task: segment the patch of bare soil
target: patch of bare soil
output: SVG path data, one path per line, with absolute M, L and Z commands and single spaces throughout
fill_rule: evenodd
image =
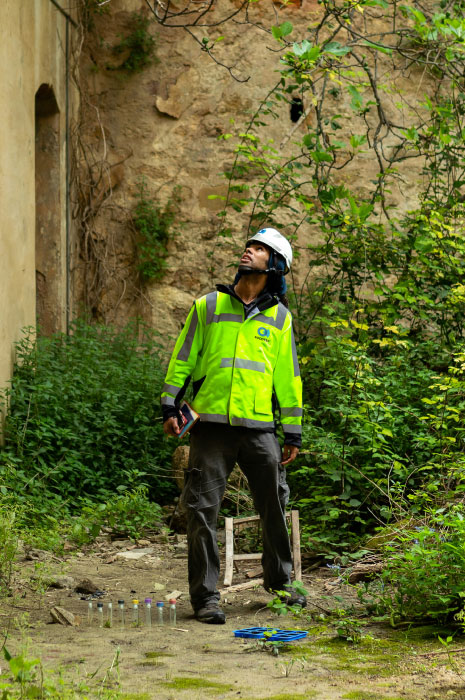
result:
M 183 535 L 164 539 L 159 536 L 133 546 L 129 541 L 109 543 L 102 540 L 90 551 L 70 555 L 60 560 L 49 558 L 39 562 L 20 561 L 20 581 L 14 598 L 1 607 L 3 629 L 9 624 L 8 649 L 18 653 L 27 636 L 30 655 L 40 657 L 48 674 L 59 674 L 75 686 L 91 678 L 94 683 L 104 681 L 122 693 L 114 696 L 129 700 L 191 700 L 205 697 L 280 700 L 322 699 L 393 700 L 465 699 L 465 648 L 459 640 L 452 646 L 461 650 L 449 657 L 437 640 L 437 633 L 429 637 L 413 630 L 394 633 L 387 628 L 367 625 L 361 644 L 355 645 L 337 640 L 334 629 L 324 616 L 324 611 L 341 604 L 335 596 L 350 597 L 350 592 L 334 586 L 328 570 L 320 569 L 303 577 L 309 593 L 307 615 L 297 619 L 276 616 L 265 606 L 271 597 L 259 586 L 223 592 L 223 605 L 228 619 L 223 626 L 201 624 L 193 618 L 187 591 L 187 553 Z M 310 630 L 307 639 L 292 644 L 275 656 L 255 643 L 235 637 L 233 631 L 250 626 L 266 626 Z M 105 620 L 108 600 L 113 602 L 113 628 L 89 626 L 87 622 L 87 602 L 73 589 L 85 578 L 103 592 Z M 155 610 L 151 628 L 131 626 L 131 600 L 137 598 L 142 602 L 146 596 L 165 602 L 165 625 L 157 626 Z M 55 605 L 74 615 L 76 626 L 51 624 L 50 611 Z M 167 599 L 175 590 L 178 597 L 176 627 L 170 626 L 167 619 Z M 119 625 L 117 599 L 125 599 L 126 625 L 123 630 Z M 57 577 L 64 589 L 48 588 L 43 592 L 34 591 Z M 234 574 L 233 586 L 249 581 L 244 569 Z M 127 558 L 121 554 L 128 551 L 141 558 Z

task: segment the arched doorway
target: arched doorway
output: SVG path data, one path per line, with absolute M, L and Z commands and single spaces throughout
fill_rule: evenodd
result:
M 36 224 L 35 246 L 36 268 L 36 312 L 39 332 L 45 336 L 61 329 L 62 303 L 60 296 L 61 266 L 62 262 L 61 239 L 61 184 L 60 161 L 60 114 L 53 89 L 50 85 L 42 84 L 36 93 L 35 100 L 35 202 Z

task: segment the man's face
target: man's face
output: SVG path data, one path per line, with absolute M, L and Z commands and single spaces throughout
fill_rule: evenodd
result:
M 266 246 L 260 243 L 254 241 L 249 243 L 248 243 L 240 260 L 239 270 L 267 270 L 270 256 L 270 249 Z

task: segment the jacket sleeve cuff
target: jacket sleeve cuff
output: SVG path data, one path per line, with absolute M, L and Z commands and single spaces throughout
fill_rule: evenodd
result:
M 174 406 L 170 406 L 162 405 L 162 409 L 163 421 L 164 422 L 170 418 L 170 417 L 174 417 L 178 416 L 179 412 L 177 408 Z
M 289 445 L 295 446 L 299 448 L 300 448 L 302 444 L 302 440 L 301 435 L 286 433 L 285 429 L 284 432 L 284 444 Z

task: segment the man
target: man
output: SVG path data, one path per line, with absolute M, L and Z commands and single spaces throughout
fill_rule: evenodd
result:
M 301 442 L 302 390 L 291 317 L 285 296 L 286 287 L 284 277 L 292 262 L 292 249 L 287 240 L 274 228 L 260 229 L 248 242 L 233 285 L 217 285 L 217 290 L 195 301 L 173 352 L 162 393 L 165 433 L 174 436 L 179 435 L 178 408 L 191 377 L 193 390 L 192 408 L 200 415 L 200 421 L 192 428 L 189 461 L 183 496 L 188 514 L 188 570 L 191 601 L 196 618 L 202 622 L 220 624 L 225 623 L 225 615 L 219 605 L 220 596 L 216 587 L 219 574 L 219 557 L 216 536 L 217 518 L 227 481 L 236 461 L 247 478 L 254 502 L 262 521 L 264 586 L 269 591 L 286 591 L 286 603 L 305 605 L 307 601 L 290 586 L 292 563 L 285 514 L 289 493 L 285 477 L 285 466 L 296 458 Z M 275 435 L 274 404 L 278 407 L 284 434 L 283 456 Z

